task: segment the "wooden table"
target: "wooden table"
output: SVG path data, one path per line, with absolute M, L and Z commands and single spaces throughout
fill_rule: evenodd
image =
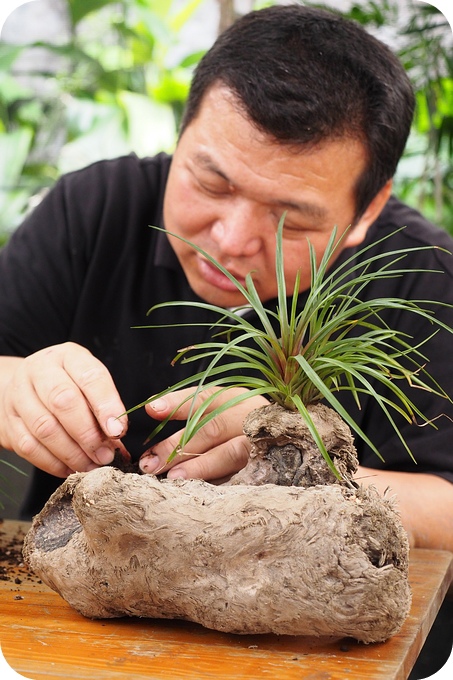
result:
M 385 643 L 366 645 L 347 639 L 323 639 L 267 635 L 257 636 L 240 636 L 217 633 L 188 622 L 126 618 L 92 621 L 75 612 L 61 597 L 42 584 L 23 567 L 12 566 L 7 556 L 0 566 L 9 570 L 0 581 L 0 642 L 5 659 L 15 671 L 32 680 L 139 680 L 143 679 L 168 680 L 224 680 L 228 679 L 311 680 L 406 680 L 453 579 L 453 553 L 415 549 L 411 554 L 410 573 L 413 601 L 411 612 L 400 633 Z M 0 546 L 8 545 L 11 538 L 27 530 L 29 525 L 6 520 L 0 527 Z M 19 541 L 10 550 L 18 552 Z

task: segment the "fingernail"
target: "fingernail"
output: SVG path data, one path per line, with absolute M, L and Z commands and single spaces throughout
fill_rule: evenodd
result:
M 106 426 L 108 434 L 112 437 L 119 437 L 122 433 L 124 428 L 121 422 L 116 418 L 112 417 L 108 419 Z
M 142 472 L 147 473 L 152 473 L 156 471 L 159 467 L 163 467 L 157 455 L 151 454 L 144 454 L 141 458 L 139 462 L 139 466 Z
M 159 398 L 154 401 L 150 402 L 149 406 L 155 411 L 158 412 L 164 411 L 168 408 L 166 400 L 162 398 Z
M 100 465 L 105 465 L 110 463 L 113 461 L 114 455 L 113 451 L 107 447 L 101 447 L 95 451 L 95 456 Z
M 185 470 L 177 467 L 170 469 L 167 474 L 167 478 L 175 480 L 176 479 L 183 479 L 183 480 L 187 479 L 187 474 Z

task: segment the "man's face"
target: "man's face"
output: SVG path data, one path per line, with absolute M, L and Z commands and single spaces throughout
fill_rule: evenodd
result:
M 340 236 L 353 220 L 355 209 L 354 187 L 365 166 L 365 150 L 360 142 L 347 138 L 335 141 L 328 141 L 313 150 L 298 150 L 279 144 L 255 128 L 242 113 L 230 91 L 222 86 L 214 86 L 205 96 L 198 115 L 185 130 L 178 144 L 171 166 L 164 203 L 164 221 L 167 230 L 183 237 L 200 247 L 219 262 L 243 284 L 247 273 L 253 272 L 253 279 L 261 300 L 266 301 L 276 296 L 275 255 L 277 225 L 283 213 L 287 212 L 283 233 L 284 266 L 288 293 L 292 293 L 297 271 L 301 272 L 301 291 L 310 286 L 310 266 L 307 239 L 313 246 L 320 260 L 335 224 Z M 199 253 L 178 239 L 169 238 L 193 290 L 205 301 L 225 307 L 240 305 L 245 300 L 228 279 Z M 343 243 L 343 247 L 361 243 L 375 215 L 366 215 L 350 232 Z

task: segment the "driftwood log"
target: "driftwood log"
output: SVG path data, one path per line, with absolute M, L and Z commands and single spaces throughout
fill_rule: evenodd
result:
M 186 619 L 216 630 L 232 633 L 271 633 L 294 635 L 349 636 L 365 642 L 382 641 L 398 632 L 408 613 L 410 600 L 407 539 L 391 500 L 381 497 L 374 488 L 364 489 L 342 484 L 318 485 L 307 488 L 269 484 L 255 487 L 246 485 L 216 486 L 199 480 L 172 481 L 106 468 L 70 475 L 35 519 L 24 545 L 24 559 L 40 578 L 85 616 L 92 618 L 131 616 Z

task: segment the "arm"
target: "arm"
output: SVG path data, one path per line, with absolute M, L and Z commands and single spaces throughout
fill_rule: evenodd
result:
M 373 484 L 382 494 L 388 488 L 390 494 L 396 496 L 397 509 L 400 513 L 403 525 L 408 534 L 411 547 L 449 550 L 453 552 L 453 484 L 437 475 L 422 473 L 414 473 L 372 469 L 361 466 L 356 475 L 356 481 L 366 486 Z
M 113 370 L 120 361 L 108 363 L 114 341 L 120 344 L 121 329 L 114 337 L 112 330 L 120 326 L 123 310 L 119 303 L 117 313 L 111 313 L 108 300 L 116 298 L 117 287 L 109 288 L 111 265 L 124 250 L 127 228 L 122 218 L 114 219 L 122 199 L 118 188 L 131 165 L 100 163 L 62 178 L 15 232 L 0 253 L 0 405 L 0 444 L 22 456 L 38 467 L 58 477 L 63 477 L 73 471 L 84 471 L 112 460 L 113 450 L 122 447 L 118 439 L 127 429 L 127 418 L 115 419 L 126 410 L 117 388 L 118 373 Z M 137 180 L 137 171 L 132 167 L 130 183 Z
M 117 418 L 125 410 L 108 370 L 89 351 L 73 343 L 65 343 L 38 351 L 26 358 L 0 356 L 0 443 L 3 447 L 14 451 L 34 465 L 58 477 L 64 477 L 74 471 L 86 471 L 112 461 L 115 449 L 119 448 L 126 455 L 118 438 L 124 434 L 127 428 L 127 417 Z

